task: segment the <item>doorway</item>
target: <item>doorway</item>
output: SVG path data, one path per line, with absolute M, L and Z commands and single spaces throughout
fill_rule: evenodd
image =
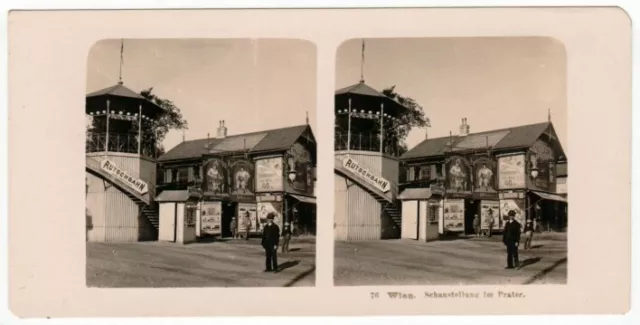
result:
M 227 202 L 222 202 L 221 221 L 221 237 L 224 238 L 232 237 L 232 233 L 230 227 L 232 219 L 236 214 L 237 203 L 235 202 L 225 201 Z
M 474 217 L 477 213 L 480 217 L 480 200 L 476 200 L 466 199 L 465 202 L 465 234 L 469 235 L 470 234 L 474 234 L 474 230 L 473 223 Z

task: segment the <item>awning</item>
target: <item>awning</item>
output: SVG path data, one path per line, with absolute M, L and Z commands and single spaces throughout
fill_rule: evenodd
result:
M 160 193 L 155 199 L 156 202 L 184 202 L 188 200 L 190 196 L 189 191 L 187 190 L 165 190 Z
M 559 195 L 541 192 L 534 191 L 530 191 L 533 193 L 540 197 L 540 198 L 553 201 L 563 202 L 568 203 L 567 198 L 564 197 Z
M 399 194 L 397 198 L 401 200 L 414 200 L 429 199 L 433 194 L 430 188 L 408 188 L 410 189 L 406 189 Z
M 307 197 L 299 195 L 292 194 L 288 194 L 292 197 L 303 203 L 316 204 L 316 199 L 312 197 Z

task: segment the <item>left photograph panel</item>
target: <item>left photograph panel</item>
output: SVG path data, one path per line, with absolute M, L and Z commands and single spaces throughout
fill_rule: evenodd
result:
M 108 39 L 96 43 L 89 52 L 85 108 L 86 122 L 86 283 L 88 287 L 286 287 L 315 285 L 316 184 L 316 48 L 312 42 L 289 39 Z

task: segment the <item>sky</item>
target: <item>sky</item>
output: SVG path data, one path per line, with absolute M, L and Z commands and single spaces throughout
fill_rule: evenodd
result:
M 124 39 L 122 78 L 125 86 L 136 92 L 152 87 L 155 95 L 170 100 L 180 108 L 189 128 L 184 134 L 186 140 L 206 138 L 208 133 L 215 137 L 219 120 L 224 120 L 230 135 L 304 124 L 307 111 L 310 123 L 315 133 L 316 109 L 316 49 L 313 43 L 300 40 L 268 39 L 253 40 L 247 39 L 160 39 L 140 40 Z M 87 93 L 115 85 L 118 81 L 119 73 L 121 39 L 99 41 L 89 51 L 88 66 Z M 183 140 L 183 131 L 171 131 L 162 143 L 168 151 Z
M 397 93 L 413 98 L 422 106 L 433 127 L 426 129 L 413 129 L 406 140 L 410 149 L 424 140 L 427 132 L 429 138 L 448 136 L 450 131 L 457 135 L 462 118 L 467 118 L 471 133 L 514 126 L 544 122 L 548 120 L 548 112 L 551 111 L 551 119 L 564 150 L 568 155 L 567 140 L 566 57 L 564 45 L 552 38 L 536 37 L 517 37 L 483 38 L 466 38 L 366 39 L 365 43 L 364 78 L 366 83 L 379 91 L 395 84 Z M 337 51 L 336 89 L 355 84 L 360 80 L 362 56 L 362 40 L 354 39 L 343 43 Z

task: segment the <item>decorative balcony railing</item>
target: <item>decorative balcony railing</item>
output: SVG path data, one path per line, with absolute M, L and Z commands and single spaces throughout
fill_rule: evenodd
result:
M 350 144 L 348 147 L 348 132 L 335 132 L 334 151 L 352 150 L 363 151 L 380 152 L 380 134 L 372 132 L 366 133 L 360 133 L 352 132 L 351 135 Z M 394 156 L 398 156 L 400 152 L 398 144 L 392 144 L 386 143 L 382 150 L 383 153 Z
M 128 134 L 108 133 L 109 140 L 107 149 L 107 132 L 87 132 L 86 137 L 86 153 L 97 152 L 117 152 L 138 154 L 138 134 Z M 156 156 L 155 146 L 147 141 L 143 141 L 140 153 L 145 156 L 152 157 Z

